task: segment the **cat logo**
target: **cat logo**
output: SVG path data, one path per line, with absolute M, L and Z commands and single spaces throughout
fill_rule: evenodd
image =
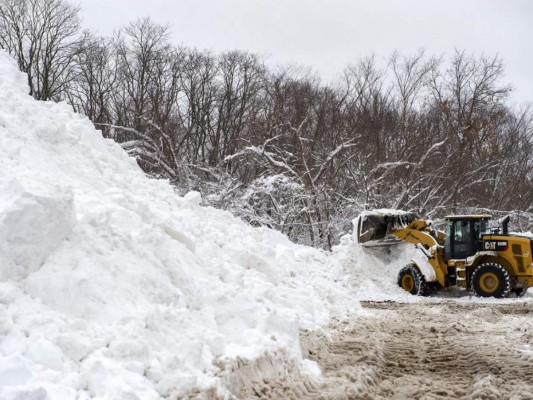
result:
M 490 240 L 488 241 L 484 241 L 483 246 L 484 250 L 487 251 L 503 251 L 507 250 L 508 246 L 508 242 L 506 241 L 494 241 Z

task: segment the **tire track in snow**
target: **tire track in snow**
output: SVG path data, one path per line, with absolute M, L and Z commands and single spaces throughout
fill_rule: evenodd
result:
M 310 356 L 322 365 L 324 376 L 319 398 L 330 399 L 533 399 L 533 327 L 531 303 L 489 304 L 451 302 L 406 304 L 389 302 L 362 302 L 363 307 L 373 311 L 373 316 L 358 318 L 352 322 L 340 321 L 332 327 L 334 336 L 325 353 L 311 349 Z

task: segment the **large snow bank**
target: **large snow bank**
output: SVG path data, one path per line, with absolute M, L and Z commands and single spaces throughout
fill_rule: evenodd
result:
M 27 94 L 26 79 L 5 52 L 0 51 L 0 399 L 154 399 L 210 388 L 223 397 L 228 394 L 216 375 L 216 361 L 237 357 L 252 359 L 282 348 L 288 358 L 300 362 L 299 329 L 311 329 L 328 321 L 331 310 L 338 310 L 349 303 L 347 292 L 334 282 L 342 273 L 342 267 L 326 268 L 327 254 L 290 243 L 283 235 L 267 229 L 255 229 L 221 211 L 200 206 L 197 192 L 179 198 L 167 182 L 148 179 L 116 143 L 102 138 L 85 117 L 75 114 L 68 105 L 36 101 Z

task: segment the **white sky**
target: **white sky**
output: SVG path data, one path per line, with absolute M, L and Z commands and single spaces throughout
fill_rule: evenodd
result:
M 170 24 L 175 43 L 219 52 L 225 50 L 246 50 L 266 56 L 270 63 L 296 63 L 311 67 L 327 81 L 340 74 L 346 65 L 358 57 L 374 54 L 385 59 L 396 49 L 402 54 L 410 54 L 423 47 L 432 55 L 450 54 L 456 48 L 502 57 L 506 65 L 506 79 L 516 88 L 511 99 L 516 102 L 533 102 L 533 1 L 529 0 L 331 0 L 96 0 L 77 0 L 83 10 L 84 27 L 109 35 L 117 28 L 137 18 L 149 16 L 158 23 Z

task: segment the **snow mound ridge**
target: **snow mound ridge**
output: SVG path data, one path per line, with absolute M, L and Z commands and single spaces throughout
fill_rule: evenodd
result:
M 0 87 L 4 94 L 15 93 L 29 93 L 26 75 L 19 71 L 15 60 L 12 59 L 4 50 L 0 49 Z
M 67 104 L 36 101 L 27 94 L 26 79 L 5 52 L 0 51 L 0 324 L 0 398 L 103 399 L 154 399 L 206 390 L 225 398 L 229 390 L 217 375 L 220 363 L 236 357 L 255 359 L 280 348 L 300 363 L 299 329 L 312 329 L 328 320 L 331 303 L 340 302 L 348 295 L 333 283 L 341 268 L 325 268 L 327 257 L 323 252 L 292 244 L 282 234 L 266 229 L 254 229 L 226 212 L 200 206 L 200 195 L 194 192 L 180 199 L 167 182 L 148 179 L 117 143 L 104 139 L 87 118 L 73 112 Z

